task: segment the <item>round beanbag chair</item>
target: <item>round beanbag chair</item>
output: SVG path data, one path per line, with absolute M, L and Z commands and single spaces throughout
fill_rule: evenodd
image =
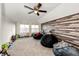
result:
M 33 36 L 33 38 L 38 40 L 42 38 L 40 37 L 44 36 L 39 32 L 37 33 Z
M 44 47 L 53 48 L 53 44 L 58 42 L 57 38 L 51 34 L 48 34 L 44 35 L 41 39 L 41 43 Z
M 69 47 L 64 47 L 56 49 L 54 49 L 54 54 L 57 56 L 79 56 L 79 50 L 73 47 L 71 47 L 67 46 Z
M 59 43 L 55 44 L 54 43 L 53 50 L 54 54 L 57 56 L 79 56 L 79 49 L 75 48 L 72 46 L 67 46 L 61 47 L 63 46 L 59 45 Z

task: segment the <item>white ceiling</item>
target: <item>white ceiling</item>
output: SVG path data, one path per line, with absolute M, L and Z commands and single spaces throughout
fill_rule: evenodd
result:
M 42 7 L 39 9 L 47 10 L 47 13 L 40 13 L 40 16 L 35 15 L 37 14 L 31 13 L 33 14 L 28 14 L 28 12 L 32 11 L 28 9 L 23 6 L 26 5 L 30 7 L 32 7 L 36 5 L 36 3 L 5 3 L 5 12 L 6 16 L 10 19 L 8 20 L 17 21 L 29 23 L 27 22 L 31 23 L 30 22 L 34 23 L 38 23 L 38 20 L 43 17 L 50 12 L 60 4 L 61 3 L 42 3 Z

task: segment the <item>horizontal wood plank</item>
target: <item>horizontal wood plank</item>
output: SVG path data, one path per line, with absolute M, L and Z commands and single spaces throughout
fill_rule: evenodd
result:
M 60 39 L 70 43 L 74 45 L 79 46 L 79 13 L 78 13 L 76 14 L 75 14 L 64 17 L 50 21 L 45 23 L 41 24 L 42 28 L 42 30 L 46 31 L 47 30 L 51 29 L 53 35 L 54 34 L 55 35 Z M 48 26 L 49 26 L 49 27 L 48 28 Z M 45 30 L 44 29 L 45 27 Z

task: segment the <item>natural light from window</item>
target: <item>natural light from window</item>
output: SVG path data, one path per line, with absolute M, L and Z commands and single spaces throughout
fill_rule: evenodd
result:
M 21 24 L 20 25 L 20 33 L 28 33 L 29 31 L 29 25 Z
M 39 32 L 39 25 L 31 25 L 31 32 L 34 33 Z

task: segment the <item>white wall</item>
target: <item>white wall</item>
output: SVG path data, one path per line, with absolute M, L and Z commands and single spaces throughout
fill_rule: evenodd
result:
M 12 22 L 5 20 L 3 21 L 2 22 L 2 39 L 3 43 L 8 42 L 9 42 L 12 35 L 15 35 L 15 24 Z
M 1 3 L 0 5 L 0 42 L 1 40 Z
M 1 44 L 5 43 L 10 41 L 10 37 L 14 34 L 15 34 L 15 24 L 12 22 L 8 21 L 9 18 L 6 17 L 5 12 L 5 7 L 4 3 L 1 3 L 0 6 L 0 38 Z
M 61 4 L 57 7 L 51 12 L 47 15 L 39 20 L 40 23 L 42 23 L 52 20 L 66 16 L 71 15 L 75 13 L 79 13 L 79 3 L 65 3 Z
M 16 34 L 20 34 L 20 23 L 16 22 L 15 25 L 15 32 Z

